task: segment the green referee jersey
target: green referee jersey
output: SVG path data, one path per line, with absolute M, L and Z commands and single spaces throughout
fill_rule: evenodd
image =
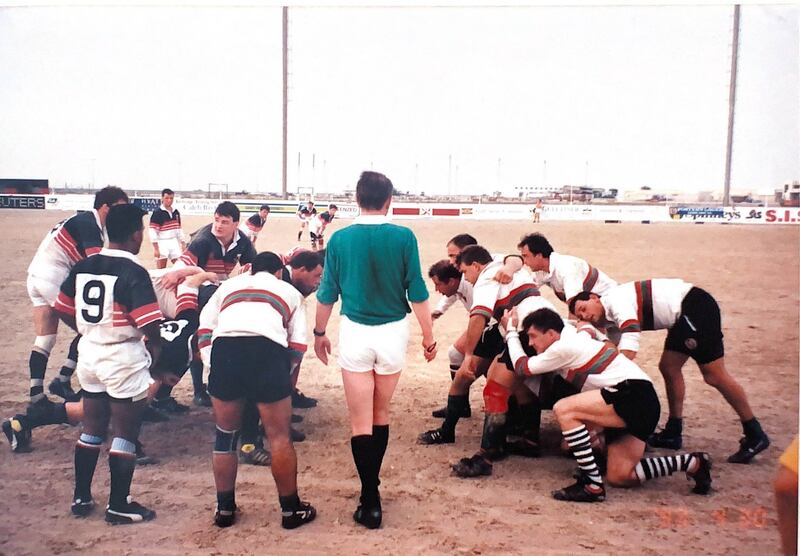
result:
M 417 241 L 411 229 L 391 224 L 385 216 L 366 215 L 358 217 L 353 224 L 336 232 L 328 242 L 323 277 L 317 293 L 318 302 L 331 306 L 342 296 L 341 313 L 353 321 L 365 325 L 378 325 L 401 320 L 411 311 L 408 301 L 414 303 L 426 301 L 429 295 L 421 273 Z

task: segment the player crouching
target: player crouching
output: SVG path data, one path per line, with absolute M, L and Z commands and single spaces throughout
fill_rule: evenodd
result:
M 711 486 L 711 462 L 708 454 L 701 452 L 643 459 L 647 437 L 655 430 L 660 414 L 660 405 L 651 380 L 634 362 L 620 354 L 612 344 L 601 342 L 565 323 L 558 314 L 548 309 L 540 309 L 525 317 L 521 331 L 528 336 L 530 344 L 539 355 L 528 357 L 524 353 L 517 330 L 517 314 L 506 314 L 504 320 L 508 331 L 506 335 L 509 353 L 516 372 L 526 377 L 556 371 L 579 389 L 580 393 L 565 398 L 556 403 L 553 409 L 563 435 L 580 469 L 576 483 L 552 493 L 557 500 L 580 502 L 599 502 L 605 500 L 605 487 L 591 447 L 588 427 L 601 427 L 605 429 L 608 454 L 607 480 L 612 486 L 621 487 L 637 486 L 648 480 L 682 471 L 695 481 L 694 493 L 707 495 Z

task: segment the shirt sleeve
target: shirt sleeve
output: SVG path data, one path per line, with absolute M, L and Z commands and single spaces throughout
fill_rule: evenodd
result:
M 529 357 L 525 355 L 517 331 L 509 331 L 506 335 L 506 339 L 510 358 L 514 365 L 514 369 L 517 374 L 527 376 L 531 376 L 561 370 L 569 366 L 570 359 L 560 348 L 558 341 L 553 343 L 545 352 L 539 355 Z
M 242 253 L 239 259 L 239 263 L 242 267 L 247 264 L 252 263 L 257 254 L 255 248 L 249 238 L 243 233 L 241 238 L 240 236 L 240 241 L 244 241 L 245 245 Z
M 409 241 L 407 242 L 406 261 L 406 275 L 404 280 L 408 295 L 408 300 L 412 303 L 420 303 L 425 301 L 430 297 L 422 276 L 419 257 L 417 239 L 409 229 Z
M 197 266 L 205 269 L 209 256 L 209 245 L 203 238 L 195 238 L 188 246 L 178 261 L 187 266 Z
M 161 225 L 160 220 L 158 216 L 158 210 L 154 210 L 151 214 L 149 225 L 149 233 L 150 239 L 152 243 L 158 242 Z
M 607 317 L 620 329 L 621 335 L 620 341 L 618 347 L 619 350 L 627 350 L 638 352 L 640 347 L 641 325 L 639 320 L 635 301 L 629 301 L 615 296 L 614 298 L 607 300 L 614 303 L 606 306 Z
M 125 280 L 121 285 L 123 289 L 119 297 L 128 314 L 134 321 L 137 328 L 143 328 L 149 324 L 164 319 L 163 315 L 158 305 L 157 298 L 147 271 L 143 268 L 137 266 L 136 273 L 132 272 L 130 280 Z
M 579 293 L 583 291 L 584 278 L 586 273 L 579 260 L 573 260 L 564 268 L 559 269 L 562 279 L 565 301 L 570 300 Z
M 73 218 L 67 221 L 64 226 L 70 234 L 78 240 L 76 242 L 79 252 L 83 252 L 86 257 L 99 253 L 103 246 L 104 241 L 102 231 L 98 227 L 92 213 L 91 221 L 87 218 Z
M 438 313 L 443 314 L 457 301 L 458 297 L 456 294 L 449 296 L 443 296 L 439 299 L 433 313 Z
M 473 290 L 473 304 L 470 310 L 470 316 L 479 315 L 489 319 L 493 317 L 494 311 L 500 287 L 500 283 L 494 280 L 483 280 L 479 278 Z
M 54 309 L 58 312 L 70 316 L 75 316 L 75 297 L 76 275 L 73 267 L 73 269 L 61 286 L 60 290 L 54 305 Z
M 213 331 L 217 326 L 221 301 L 222 297 L 220 291 L 223 287 L 219 287 L 214 293 L 201 312 L 197 334 L 198 346 L 204 366 L 210 366 L 210 361 Z
M 288 335 L 288 346 L 290 350 L 302 356 L 306 352 L 308 340 L 307 337 L 307 321 L 305 303 L 300 301 L 298 306 L 293 313 L 288 323 L 287 331 Z
M 336 252 L 338 244 L 336 240 L 338 234 L 334 234 L 330 241 L 326 250 L 324 267 L 322 279 L 316 295 L 318 302 L 325 305 L 332 305 L 338 301 L 341 292 L 339 284 L 339 270 L 336 261 Z

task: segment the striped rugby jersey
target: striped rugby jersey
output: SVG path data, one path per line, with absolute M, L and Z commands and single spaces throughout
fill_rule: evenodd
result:
M 173 208 L 172 213 L 162 205 L 153 211 L 150 218 L 149 231 L 151 242 L 155 243 L 160 240 L 176 239 L 180 241 L 184 241 L 184 236 L 181 225 L 181 217 L 177 208 Z
M 541 354 L 529 357 L 525 355 L 517 332 L 509 332 L 506 337 L 510 358 L 514 363 L 515 371 L 526 376 L 531 376 L 555 371 L 572 384 L 582 391 L 593 390 L 615 385 L 625 380 L 632 379 L 652 381 L 649 377 L 637 364 L 618 352 L 612 344 L 595 340 L 588 333 L 578 331 L 571 325 L 565 324 L 559 339 L 552 344 Z
M 54 307 L 57 311 L 75 317 L 78 331 L 87 340 L 94 344 L 107 345 L 131 341 L 140 341 L 143 337 L 142 328 L 153 322 L 161 321 L 163 317 L 147 270 L 140 265 L 136 256 L 126 251 L 105 248 L 97 255 L 77 263 L 62 286 Z
M 203 268 L 203 270 L 217 273 L 221 281 L 227 279 L 230 274 L 237 264 L 244 265 L 252 262 L 256 255 L 256 251 L 251 242 L 238 228 L 233 241 L 226 250 L 212 232 L 212 224 L 208 224 L 198 231 L 178 261 L 187 266 L 197 266 Z
M 477 315 L 483 316 L 488 320 L 501 318 L 505 310 L 517 307 L 520 321 L 531 312 L 541 308 L 547 308 L 555 310 L 552 304 L 541 296 L 538 288 L 530 272 L 523 268 L 514 273 L 511 283 L 501 284 L 493 278 L 503 266 L 503 262 L 496 260 L 487 265 L 480 273 L 473 288 L 473 301 L 470 311 L 470 316 Z
M 617 326 L 622 333 L 618 349 L 625 350 L 638 351 L 640 332 L 647 330 L 669 329 L 675 324 L 681 313 L 682 300 L 694 285 L 679 279 L 654 279 L 625 283 L 613 288 L 600 298 L 606 314 L 606 319 Z
M 40 244 L 34 257 L 28 268 L 28 274 L 54 284 L 60 285 L 66 278 L 70 271 L 76 263 L 100 252 L 104 243 L 104 238 L 99 216 L 96 210 L 81 212 L 57 224 L 48 234 Z
M 540 271 L 535 273 L 538 284 L 549 284 L 556 296 L 563 301 L 567 302 L 580 292 L 591 292 L 601 296 L 613 287 L 617 286 L 617 282 L 582 259 L 573 256 L 561 254 L 553 251 L 549 259 L 549 272 Z
M 255 213 L 246 220 L 240 223 L 239 230 L 252 242 L 253 238 L 262 230 L 264 225 L 265 225 L 266 219 L 262 219 L 259 213 Z
M 306 314 L 303 295 L 290 284 L 267 272 L 259 272 L 254 275 L 249 273 L 236 276 L 222 283 L 201 312 L 198 333 L 198 344 L 204 364 L 210 364 L 211 347 L 214 339 L 221 337 L 265 337 L 278 344 L 303 354 L 307 348 Z

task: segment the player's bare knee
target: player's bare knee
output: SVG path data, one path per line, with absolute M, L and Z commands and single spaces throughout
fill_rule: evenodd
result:
M 572 414 L 572 410 L 571 405 L 566 399 L 562 399 L 555 403 L 553 407 L 553 414 L 556 419 L 559 423 L 562 423 L 569 420 Z
M 713 371 L 703 370 L 702 374 L 705 382 L 710 386 L 714 387 L 718 387 L 724 383 L 725 379 L 724 372 Z
M 610 485 L 617 488 L 628 488 L 639 484 L 638 480 L 635 476 L 632 469 L 627 468 L 627 466 L 615 466 L 609 465 L 606 474 L 606 482 Z

